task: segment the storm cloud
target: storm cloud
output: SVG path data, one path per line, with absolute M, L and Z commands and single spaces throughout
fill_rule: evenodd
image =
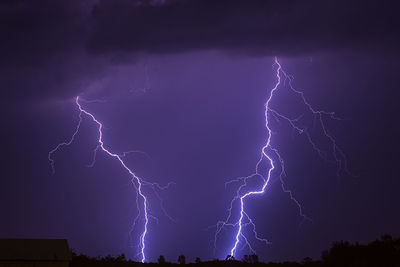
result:
M 386 44 L 396 39 L 396 27 L 397 17 L 395 9 L 388 8 L 389 2 L 369 1 L 364 1 L 362 7 L 355 1 L 312 1 L 220 0 L 176 0 L 157 5 L 151 4 L 141 4 L 137 1 L 102 1 L 93 8 L 93 17 L 94 27 L 88 42 L 89 51 L 101 53 L 114 51 L 135 52 L 140 51 L 152 53 L 164 53 L 203 49 L 236 50 L 246 54 L 260 53 L 266 55 L 290 55 L 345 47 L 370 46 Z
M 297 55 L 342 49 L 358 49 L 378 48 L 386 53 L 396 51 L 397 40 L 396 32 L 398 20 L 394 8 L 388 8 L 390 2 L 375 1 L 363 2 L 362 8 L 357 2 L 339 1 L 312 1 L 218 0 L 190 0 L 148 1 L 129 0 L 106 1 L 19 1 L 1 1 L 0 6 L 1 25 L 0 61 L 0 84 L 7 98 L 61 98 L 70 97 L 80 92 L 94 80 L 99 79 L 110 73 L 109 67 L 126 62 L 135 62 L 141 55 L 166 54 L 207 50 L 222 51 L 234 56 L 271 55 Z

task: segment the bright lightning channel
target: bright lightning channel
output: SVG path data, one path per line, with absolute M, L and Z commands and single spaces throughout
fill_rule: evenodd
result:
M 89 165 L 90 167 L 94 165 L 97 152 L 100 149 L 111 157 L 116 159 L 129 174 L 131 177 L 131 181 L 137 192 L 137 198 L 140 197 L 143 201 L 143 206 L 140 210 L 138 199 L 137 200 L 137 204 L 139 213 L 135 219 L 132 227 L 133 228 L 141 214 L 141 209 L 144 214 L 144 220 L 143 231 L 140 236 L 139 249 L 138 257 L 140 255 L 141 262 L 144 263 L 146 259 L 145 253 L 146 243 L 146 238 L 148 231 L 149 218 L 158 219 L 149 213 L 149 203 L 147 198 L 143 191 L 143 186 L 150 186 L 160 201 L 161 208 L 165 215 L 172 220 L 175 220 L 166 213 L 157 190 L 164 190 L 174 183 L 168 183 L 168 185 L 163 187 L 156 183 L 151 183 L 142 179 L 131 170 L 126 164 L 123 159 L 126 154 L 138 151 L 133 151 L 125 152 L 121 155 L 112 152 L 107 148 L 105 147 L 103 139 L 103 124 L 91 113 L 83 108 L 79 100 L 84 101 L 77 96 L 75 99 L 75 103 L 79 110 L 79 120 L 74 132 L 68 141 L 58 144 L 54 149 L 49 152 L 48 157 L 53 173 L 56 171 L 54 166 L 55 162 L 52 155 L 62 147 L 71 145 L 79 131 L 84 115 L 88 116 L 98 127 L 98 145 L 94 150 L 93 162 Z
M 277 120 L 284 120 L 299 134 L 303 134 L 312 147 L 320 157 L 326 159 L 326 153 L 319 148 L 311 136 L 306 127 L 299 126 L 298 123 L 301 117 L 292 119 L 271 108 L 270 105 L 275 93 L 282 84 L 284 82 L 288 81 L 289 89 L 295 94 L 299 96 L 305 106 L 319 124 L 322 130 L 323 137 L 332 145 L 332 155 L 337 166 L 337 176 L 343 170 L 348 173 L 346 156 L 337 144 L 336 140 L 328 130 L 324 122 L 324 117 L 335 120 L 339 120 L 335 113 L 314 109 L 304 96 L 304 93 L 294 88 L 292 84 L 293 77 L 285 72 L 277 58 L 275 56 L 273 66 L 276 66 L 276 83 L 270 91 L 265 104 L 265 125 L 267 132 L 267 139 L 265 144 L 261 149 L 261 153 L 260 158 L 256 165 L 254 173 L 248 176 L 235 179 L 226 183 L 225 185 L 237 182 L 241 182 L 236 192 L 235 196 L 230 203 L 227 218 L 223 221 L 219 221 L 216 226 L 216 230 L 214 238 L 214 247 L 216 250 L 218 236 L 225 227 L 232 227 L 236 229 L 234 237 L 234 241 L 229 251 L 227 259 L 234 259 L 241 242 L 245 243 L 241 249 L 248 247 L 252 253 L 256 253 L 245 234 L 243 228 L 250 226 L 255 239 L 266 244 L 270 243 L 267 239 L 261 238 L 257 233 L 255 224 L 246 211 L 245 206 L 245 200 L 254 195 L 264 194 L 271 181 L 271 175 L 276 168 L 280 169 L 279 180 L 283 192 L 288 194 L 290 198 L 298 208 L 299 214 L 304 220 L 312 221 L 303 211 L 302 205 L 294 196 L 293 192 L 286 187 L 284 180 L 286 176 L 285 167 L 285 163 L 277 148 L 273 147 L 271 143 L 272 131 L 270 124 L 270 116 L 272 115 Z M 262 178 L 262 185 L 258 190 L 248 191 L 245 190 L 248 180 L 257 177 Z M 233 206 L 238 200 L 240 205 L 239 219 L 233 222 L 232 219 Z M 266 161 L 269 167 L 267 174 L 262 174 L 259 170 L 261 164 Z

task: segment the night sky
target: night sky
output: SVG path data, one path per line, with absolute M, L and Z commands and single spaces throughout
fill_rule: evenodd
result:
M 248 201 L 247 209 L 256 224 L 259 235 L 271 241 L 270 246 L 251 240 L 262 261 L 299 260 L 307 256 L 316 258 L 336 240 L 368 242 L 386 233 L 400 237 L 399 116 L 399 16 L 395 1 L 337 1 L 197 0 L 36 1 L 4 0 L 0 2 L 0 52 L 1 124 L 0 238 L 67 238 L 71 247 L 78 252 L 93 256 L 124 253 L 137 261 L 136 249 L 140 233 L 141 221 L 131 232 L 131 226 L 137 214 L 136 193 L 129 176 L 114 159 L 99 151 L 94 166 L 89 168 L 98 139 L 96 125 L 85 116 L 74 143 L 54 153 L 56 173 L 52 174 L 47 155 L 57 144 L 69 139 L 75 130 L 79 113 L 73 99 L 78 95 L 86 101 L 81 104 L 104 124 L 104 142 L 109 149 L 117 153 L 133 150 L 143 151 L 125 156 L 126 163 L 142 178 L 163 185 L 174 182 L 167 190 L 158 191 L 161 201 L 147 187 L 152 213 L 158 220 L 150 220 L 146 251 L 148 261 L 156 261 L 160 253 L 173 262 L 183 253 L 190 262 L 197 256 L 203 259 L 226 258 L 234 238 L 233 228 L 227 228 L 214 245 L 215 224 L 226 217 L 230 201 L 235 193 L 235 185 L 224 186 L 226 181 L 252 173 L 266 139 L 264 104 L 276 80 L 273 64 L 276 55 L 286 72 L 294 77 L 293 84 L 316 108 L 335 112 L 342 120 L 326 120 L 326 125 L 347 157 L 350 176 L 333 162 L 330 147 L 295 96 L 284 85 L 272 103 L 273 107 L 293 119 L 301 115 L 318 143 L 330 155 L 325 161 L 312 149 L 304 135 L 299 135 L 283 121 L 272 120 L 274 146 L 278 147 L 285 160 L 287 176 L 284 180 L 313 222 L 303 221 L 296 206 L 282 190 L 275 173 L 267 192 Z M 238 250 L 238 258 L 250 251 Z M 172 219 L 163 215 L 162 206 Z

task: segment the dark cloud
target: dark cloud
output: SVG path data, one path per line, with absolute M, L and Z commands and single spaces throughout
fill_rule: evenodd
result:
M 83 48 L 88 32 L 88 19 L 87 15 L 90 11 L 87 1 L 77 2 L 55 1 L 45 0 L 33 2 L 17 0 L 18 1 L 0 1 L 0 15 L 1 19 L 0 28 L 1 37 L 0 48 L 0 55 L 1 59 L 0 66 L 0 84 L 3 91 L 3 96 L 14 98 L 21 100 L 69 96 L 79 90 L 83 78 L 91 76 L 97 71 L 89 67 L 93 65 L 93 57 L 89 58 Z
M 175 0 L 165 1 L 159 0 L 143 1 L 135 0 L 97 1 L 93 0 L 79 1 L 17 1 L 0 1 L 1 32 L 0 53 L 1 58 L 0 67 L 1 75 L 0 84 L 5 96 L 22 99 L 35 98 L 60 98 L 69 97 L 80 92 L 89 82 L 109 74 L 108 67 L 131 60 L 143 54 L 163 54 L 205 50 L 218 50 L 230 53 L 252 55 L 295 55 L 343 49 L 385 48 L 381 51 L 395 51 L 398 42 L 396 33 L 398 20 L 391 2 L 373 1 L 365 1 L 361 3 L 338 1 L 308 1 L 224 0 Z
M 18 1 L 1 1 L 0 6 L 1 25 L 0 28 L 2 41 L 0 45 L 2 60 L 1 66 L 13 67 L 26 66 L 33 66 L 42 63 L 58 53 L 62 52 L 66 52 L 73 47 L 82 42 L 82 31 L 83 25 L 79 25 L 79 14 L 76 7 L 64 1 L 43 1 L 33 2 L 16 0 Z
M 132 52 L 141 51 L 153 53 L 165 53 L 201 49 L 239 50 L 245 53 L 261 53 L 270 55 L 279 54 L 296 54 L 350 46 L 359 46 L 363 47 L 391 43 L 396 37 L 396 30 L 397 16 L 394 9 L 390 8 L 390 2 L 372 1 L 365 1 L 361 3 L 345 1 L 300 1 L 230 0 L 177 0 L 168 2 L 163 5 L 140 4 L 136 1 L 101 1 L 93 10 L 94 29 L 88 44 L 90 51 L 99 53 L 121 51 Z

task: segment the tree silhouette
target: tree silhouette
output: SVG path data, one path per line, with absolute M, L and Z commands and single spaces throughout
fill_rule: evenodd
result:
M 230 255 L 227 255 L 225 259 L 225 261 L 234 261 L 235 260 L 234 256 Z
M 186 259 L 184 255 L 183 254 L 179 256 L 178 259 L 178 263 L 181 264 L 185 264 L 186 263 Z
M 323 251 L 322 258 L 324 264 L 330 266 L 400 266 L 400 239 L 394 239 L 389 235 L 383 235 L 380 240 L 376 240 L 366 245 L 361 245 L 357 243 L 352 244 L 343 241 L 334 243 L 329 250 Z
M 303 258 L 303 259 L 301 263 L 304 265 L 309 264 L 312 262 L 312 258 L 310 257 L 307 257 Z
M 250 256 L 246 254 L 247 255 L 243 255 L 243 257 L 242 261 L 245 263 L 250 263 Z
M 259 259 L 257 255 L 256 254 L 252 254 L 251 256 L 250 254 L 251 263 L 259 263 Z
M 158 263 L 161 264 L 165 264 L 166 262 L 165 257 L 162 255 L 160 255 L 158 259 Z
M 253 255 L 244 255 L 242 261 L 245 263 L 259 263 L 259 259 L 257 255 L 255 254 L 251 254 Z
M 198 257 L 196 257 L 195 262 L 197 264 L 201 263 L 201 259 Z

